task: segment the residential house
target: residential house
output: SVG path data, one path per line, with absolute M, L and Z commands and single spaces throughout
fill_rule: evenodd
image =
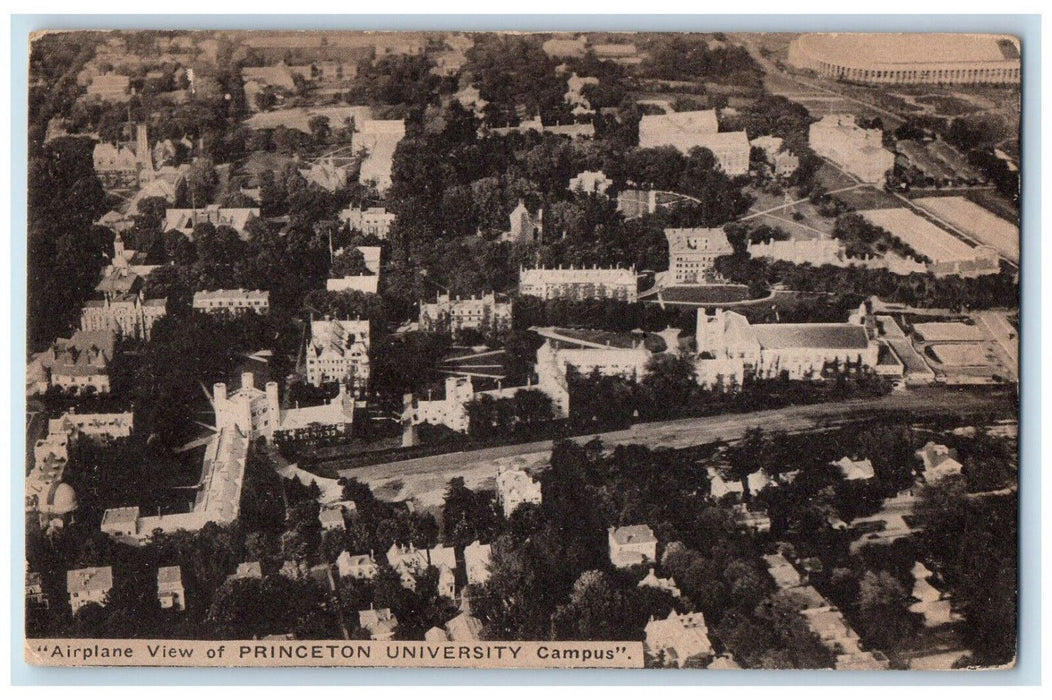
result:
M 656 576 L 654 568 L 651 567 L 647 575 L 636 586 L 641 588 L 646 587 L 664 591 L 668 593 L 675 598 L 679 598 L 681 593 L 673 577 L 663 579 Z
M 846 456 L 833 463 L 833 464 L 839 468 L 845 480 L 867 480 L 872 479 L 876 476 L 873 465 L 870 459 L 852 460 Z
M 506 517 L 510 517 L 519 506 L 528 503 L 540 504 L 542 500 L 541 484 L 524 471 L 516 469 L 500 469 L 496 478 L 496 487 L 497 499 Z
M 348 577 L 360 580 L 370 580 L 374 578 L 378 571 L 378 566 L 372 554 L 367 554 L 351 555 L 348 551 L 343 551 L 336 560 L 336 564 L 340 578 Z
M 708 636 L 708 630 L 702 612 L 679 614 L 673 610 L 665 620 L 651 618 L 645 628 L 645 647 L 652 656 L 663 656 L 666 662 L 682 667 L 692 658 L 703 662 L 709 659 L 715 654 Z
M 157 577 L 158 599 L 163 609 L 185 610 L 185 594 L 181 574 L 181 568 L 176 565 L 172 566 L 159 567 Z
M 104 567 L 91 567 L 67 571 L 67 590 L 72 611 L 74 615 L 85 605 L 93 603 L 103 606 L 107 604 L 108 597 L 113 585 L 113 575 L 111 566 Z
M 319 511 L 318 519 L 322 527 L 323 531 L 340 530 L 345 530 L 346 528 L 343 509 L 339 507 L 334 508 L 328 507 L 322 507 Z
M 451 547 L 436 546 L 430 549 L 417 549 L 411 544 L 405 548 L 396 543 L 391 546 L 386 555 L 389 564 L 400 576 L 404 587 L 414 591 L 416 584 L 416 579 L 430 567 L 436 568 L 439 573 L 438 589 L 440 594 L 450 599 L 455 599 L 454 581 L 453 577 L 456 566 L 455 550 Z
M 957 476 L 961 474 L 963 467 L 957 460 L 957 450 L 930 441 L 915 454 L 922 460 L 924 480 L 928 483 L 936 483 L 948 477 Z
M 610 527 L 608 531 L 609 555 L 611 561 L 617 568 L 625 568 L 640 564 L 656 562 L 657 539 L 648 525 L 635 525 L 634 526 Z
M 393 637 L 399 621 L 389 608 L 383 608 L 378 610 L 371 608 L 359 611 L 359 627 L 369 632 L 371 639 L 378 641 L 390 641 Z
M 483 584 L 490 578 L 490 563 L 492 555 L 492 546 L 488 544 L 480 544 L 479 540 L 476 540 L 464 548 L 464 558 L 468 584 Z

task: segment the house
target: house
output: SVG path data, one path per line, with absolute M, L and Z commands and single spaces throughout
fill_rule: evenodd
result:
M 369 358 L 370 330 L 370 320 L 332 319 L 311 322 L 311 335 L 307 348 L 307 377 L 309 382 L 317 387 L 324 383 L 349 381 L 355 391 L 364 391 L 368 382 L 370 370 Z
M 572 191 L 593 194 L 605 195 L 608 189 L 613 185 L 613 181 L 609 178 L 601 171 L 583 171 L 570 180 L 568 188 Z
M 309 168 L 300 169 L 300 174 L 306 179 L 308 183 L 313 184 L 329 192 L 334 193 L 347 187 L 350 183 L 351 168 L 350 164 L 337 164 L 333 158 L 329 156 L 320 159 L 312 163 Z
M 370 580 L 374 578 L 378 571 L 378 566 L 371 553 L 367 554 L 351 555 L 347 551 L 343 551 L 336 560 L 336 564 L 340 578 L 348 577 L 360 580 Z
M 455 587 L 454 572 L 456 568 L 455 550 L 451 547 L 436 546 L 430 549 L 417 549 L 411 544 L 405 549 L 395 542 L 387 552 L 388 563 L 400 576 L 404 587 L 414 591 L 416 584 L 416 579 L 430 567 L 436 568 L 439 574 L 438 587 L 439 594 L 451 599 L 455 599 Z
M 503 331 L 511 329 L 512 303 L 498 301 L 494 292 L 485 295 L 466 297 L 452 297 L 448 294 L 439 294 L 435 302 L 420 302 L 419 322 L 421 330 L 427 332 L 458 332 L 463 329 L 468 328 L 490 331 Z
M 245 562 L 239 563 L 234 574 L 228 577 L 228 580 L 237 579 L 262 579 L 262 570 L 260 561 L 255 561 L 251 562 Z
M 45 389 L 51 387 L 59 387 L 76 394 L 90 392 L 104 394 L 110 391 L 109 365 L 113 358 L 116 338 L 111 330 L 79 331 L 74 333 L 70 339 L 58 338 L 48 351 L 42 361 L 45 372 Z
M 394 213 L 387 212 L 383 207 L 371 207 L 364 210 L 360 208 L 347 208 L 339 213 L 339 220 L 348 224 L 351 229 L 359 231 L 365 235 L 372 235 L 383 240 L 387 238 L 391 227 L 396 217 Z
M 608 531 L 609 553 L 611 562 L 618 568 L 625 568 L 635 565 L 656 562 L 657 539 L 648 525 L 636 525 L 634 526 L 610 527 Z
M 185 610 L 185 598 L 180 565 L 160 567 L 157 575 L 158 599 L 162 608 L 181 611 Z
M 496 487 L 497 499 L 506 517 L 510 518 L 512 514 L 519 506 L 528 503 L 540 504 L 542 500 L 541 484 L 524 471 L 516 469 L 503 469 L 498 471 L 496 479 Z
M 468 584 L 481 584 L 486 582 L 490 575 L 490 563 L 492 555 L 492 547 L 489 543 L 484 545 L 476 540 L 469 545 L 465 547 L 463 552 Z
M 637 275 L 634 267 L 622 268 L 581 268 L 561 266 L 557 268 L 520 268 L 518 290 L 521 295 L 538 297 L 542 299 L 566 299 L 577 300 L 611 298 L 634 303 L 637 298 Z
M 715 654 L 708 636 L 708 630 L 702 612 L 679 614 L 673 610 L 664 620 L 651 618 L 645 628 L 645 645 L 648 652 L 653 656 L 663 655 L 666 661 L 683 668 L 690 659 L 707 660 Z
M 729 242 L 725 233 L 721 228 L 669 228 L 664 231 L 668 242 L 669 254 L 669 281 L 675 284 L 692 284 L 705 282 L 714 276 L 715 262 L 716 258 L 733 254 L 734 250 Z
M 67 571 L 67 590 L 72 611 L 74 615 L 85 605 L 92 603 L 105 606 L 113 584 L 113 575 L 111 566 L 104 567 L 91 567 Z
M 338 530 L 346 530 L 343 509 L 341 508 L 322 507 L 319 511 L 318 519 L 322 527 L 323 531 Z
M 774 174 L 778 177 L 789 177 L 799 168 L 799 158 L 785 147 L 783 139 L 770 135 L 759 137 L 750 141 L 750 147 L 759 148 L 764 152 L 765 159 L 771 167 Z
M 875 475 L 873 464 L 870 459 L 856 460 L 852 460 L 846 456 L 833 463 L 833 464 L 839 468 L 845 480 L 866 480 L 873 479 Z
M 199 291 L 194 294 L 192 308 L 201 312 L 214 314 L 237 315 L 250 312 L 264 314 L 269 311 L 269 291 L 253 290 L 246 290 L 240 289 L 222 289 L 207 291 Z
M 959 476 L 962 472 L 963 467 L 957 460 L 957 450 L 929 441 L 925 446 L 915 453 L 921 459 L 923 467 L 923 478 L 928 483 L 935 483 L 948 477 Z
M 393 637 L 398 624 L 398 620 L 389 608 L 383 608 L 378 610 L 371 608 L 359 611 L 359 627 L 369 632 L 371 639 L 378 641 L 390 641 Z
M 663 579 L 656 576 L 654 568 L 651 567 L 647 575 L 636 586 L 640 588 L 646 587 L 664 591 L 668 593 L 675 598 L 679 598 L 681 593 L 673 577 Z
M 744 493 L 744 487 L 740 480 L 734 479 L 727 480 L 714 468 L 710 467 L 707 471 L 709 477 L 710 489 L 710 496 L 715 499 L 720 499 L 730 494 L 735 494 L 741 497 Z
M 39 608 L 49 608 L 49 601 L 47 596 L 44 592 L 42 578 L 40 572 L 31 572 L 27 571 L 25 581 L 25 594 L 27 605 Z
M 686 155 L 693 148 L 700 145 L 699 139 L 704 136 L 718 133 L 719 127 L 716 110 L 703 110 L 655 115 L 644 115 L 639 122 L 639 147 L 644 148 L 654 148 L 664 146 L 673 146 Z
M 518 203 L 509 215 L 509 230 L 501 234 L 500 240 L 511 242 L 535 242 L 541 240 L 543 233 L 543 209 L 538 209 L 537 214 L 532 214 L 521 198 Z

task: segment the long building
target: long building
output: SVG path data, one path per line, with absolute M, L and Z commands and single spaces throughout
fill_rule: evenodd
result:
M 996 273 L 999 269 L 999 257 L 997 251 L 987 246 L 973 247 L 919 215 L 905 208 L 894 208 L 863 211 L 858 213 L 869 223 L 883 229 L 908 245 L 927 260 L 928 271 L 937 276 L 959 275 L 964 277 Z
M 944 83 L 949 84 L 1018 83 L 1020 79 L 1020 47 L 1017 39 L 1006 36 L 975 34 L 894 34 L 830 33 L 826 34 L 804 34 L 793 40 L 788 49 L 788 63 L 795 68 L 814 71 L 825 77 L 863 83 L 884 84 Z
M 465 329 L 471 329 L 501 331 L 510 329 L 512 318 L 512 302 L 498 302 L 494 293 L 474 297 L 452 298 L 447 294 L 440 294 L 435 302 L 420 302 L 419 324 L 421 330 L 429 332 L 443 331 L 456 332 Z
M 698 355 L 718 359 L 739 360 L 752 375 L 762 379 L 779 377 L 785 372 L 790 379 L 819 378 L 824 369 L 835 364 L 842 370 L 851 365 L 874 367 L 878 364 L 879 344 L 870 338 L 864 325 L 860 323 L 822 323 L 750 324 L 747 318 L 738 313 L 717 309 L 714 315 L 708 316 L 703 308 L 698 310 L 696 339 Z
M 628 268 L 579 268 L 571 267 L 565 268 L 561 267 L 555 268 L 520 268 L 519 293 L 528 296 L 534 296 L 543 299 L 570 299 L 574 300 L 612 298 L 630 302 L 637 301 L 637 279 L 634 267 Z

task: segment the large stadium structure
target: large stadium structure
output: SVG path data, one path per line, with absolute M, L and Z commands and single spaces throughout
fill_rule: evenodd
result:
M 826 34 L 804 34 L 792 40 L 788 52 L 788 64 L 798 69 L 814 71 L 826 77 L 864 83 L 891 84 L 938 83 L 953 84 L 991 84 L 1018 83 L 1020 79 L 1020 46 L 1017 38 L 1000 35 L 961 34 L 885 34 L 830 33 Z

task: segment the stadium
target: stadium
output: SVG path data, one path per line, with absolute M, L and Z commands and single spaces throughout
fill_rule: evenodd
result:
M 1006 36 L 965 34 L 830 34 L 803 34 L 791 42 L 788 52 L 788 64 L 798 69 L 814 71 L 822 76 L 862 83 L 891 84 L 943 83 L 948 84 L 991 84 L 1018 83 L 1020 79 L 1020 49 L 1018 39 Z

